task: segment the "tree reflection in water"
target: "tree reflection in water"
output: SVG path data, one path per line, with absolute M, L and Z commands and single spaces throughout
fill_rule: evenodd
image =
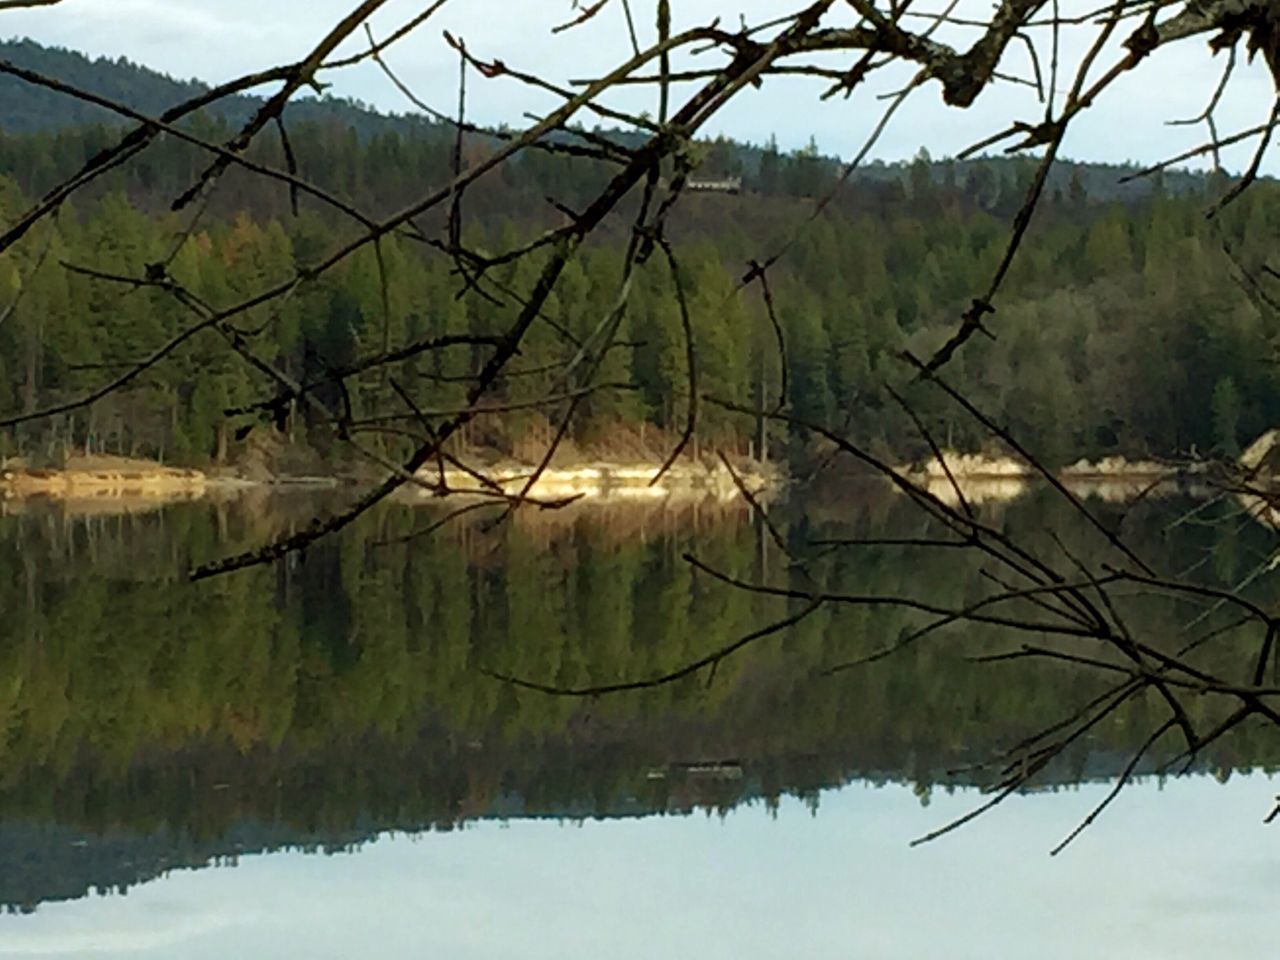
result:
M 422 507 L 394 504 L 287 565 L 186 586 L 183 573 L 195 562 L 282 530 L 317 509 L 315 499 L 296 495 L 187 503 L 153 511 L 87 515 L 33 502 L 0 520 L 3 624 L 0 628 L 0 901 L 15 909 L 141 882 L 171 868 L 268 848 L 344 849 L 384 830 L 448 830 L 472 818 L 629 816 L 804 797 L 854 779 L 911 784 L 924 803 L 934 788 L 992 782 L 982 761 L 1101 692 L 1106 678 L 1047 661 L 976 665 L 970 658 L 1000 646 L 994 630 L 966 625 L 862 668 L 826 676 L 827 668 L 882 647 L 925 621 L 911 610 L 828 607 L 698 676 L 657 689 L 583 701 L 549 697 L 492 680 L 485 669 L 579 686 L 661 674 L 796 608 L 796 602 L 738 591 L 694 571 L 681 557 L 694 540 L 707 563 L 748 578 L 788 582 L 787 559 L 744 505 L 584 506 L 546 514 L 523 511 L 510 523 L 462 522 L 428 538 L 395 542 L 422 524 Z M 808 568 L 851 591 L 918 596 L 957 607 L 981 593 L 983 572 L 957 555 L 888 544 L 821 555 Z M 773 510 L 782 537 L 799 544 L 840 536 L 904 541 L 922 535 L 920 514 L 904 501 L 873 488 L 836 497 L 798 492 Z M 1216 524 L 1168 526 L 1186 504 L 1153 499 L 1129 508 L 1125 526 L 1138 548 L 1201 562 L 1204 578 L 1233 584 L 1268 533 Z M 1047 788 L 1115 775 L 1150 731 L 1161 706 L 1154 700 L 1109 717 L 1038 779 Z M 1280 747 L 1271 731 L 1247 726 L 1211 746 L 1197 769 L 1274 768 Z M 1023 531 L 1073 529 L 1060 501 L 1035 496 L 983 507 L 992 522 Z M 1197 611 L 1158 597 L 1133 596 L 1127 616 L 1172 639 Z M 1069 544 L 1087 560 L 1094 537 Z M 1252 588 L 1263 599 L 1276 588 L 1264 579 Z M 1229 641 L 1213 655 L 1233 656 Z

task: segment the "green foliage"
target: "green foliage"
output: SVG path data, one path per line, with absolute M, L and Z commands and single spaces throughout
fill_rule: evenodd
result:
M 1220 380 L 1214 388 L 1211 405 L 1213 417 L 1216 444 L 1219 451 L 1223 456 L 1236 457 L 1240 454 L 1239 435 L 1240 399 L 1233 379 L 1229 376 Z
M 858 174 L 815 221 L 809 199 L 831 190 L 839 169 L 812 144 L 791 153 L 718 139 L 699 150 L 705 173 L 743 176 L 743 194 L 686 196 L 672 216 L 702 394 L 741 405 L 776 405 L 783 370 L 756 286 L 739 287 L 745 264 L 793 234 L 796 240 L 769 273 L 786 346 L 787 409 L 899 457 L 920 452 L 911 424 L 881 387 L 907 389 L 912 375 L 899 358 L 904 347 L 925 355 L 943 342 L 1004 257 L 1010 219 L 1033 171 L 1024 160 L 933 161 L 924 150 L 909 164 L 873 164 Z M 1280 330 L 1230 279 L 1231 265 L 1200 216 L 1215 183 L 1173 172 L 1157 184 L 1116 188 L 1117 169 L 1067 163 L 1057 172 L 988 322 L 997 339 L 976 338 L 946 370 L 952 382 L 1049 462 L 1110 455 L 1172 455 L 1193 449 L 1226 451 L 1280 421 L 1280 373 L 1261 359 Z M 231 171 L 193 234 L 166 207 L 201 167 L 198 151 L 163 137 L 136 162 L 114 172 L 10 252 L 0 270 L 0 302 L 19 302 L 0 332 L 0 412 L 30 411 L 81 397 L 195 322 L 171 297 L 66 272 L 62 262 L 133 276 L 177 250 L 168 268 L 175 279 L 215 307 L 240 303 L 321 260 L 352 231 L 343 215 L 306 196 L 296 217 L 280 184 Z M 591 394 L 575 407 L 575 439 L 593 443 L 617 432 L 679 431 L 690 407 L 686 338 L 668 265 L 655 256 L 634 275 L 625 311 L 618 313 L 621 242 L 609 228 L 572 262 L 488 402 L 523 404 L 591 382 L 630 386 Z M 255 306 L 236 319 L 255 354 L 297 380 L 323 379 L 332 368 L 414 341 L 453 334 L 499 334 L 510 326 L 519 306 L 469 288 L 440 253 L 389 235 L 276 304 Z M 78 446 L 200 464 L 236 456 L 235 433 L 252 422 L 224 411 L 272 395 L 278 386 L 207 330 L 148 373 L 83 413 L 4 433 L 4 450 L 37 457 Z M 373 212 L 402 208 L 449 168 L 450 136 L 445 127 L 360 115 L 350 105 L 311 103 L 291 123 L 291 138 L 305 177 Z M 546 229 L 548 193 L 573 208 L 606 181 L 603 165 L 532 151 L 472 188 L 463 204 L 467 243 L 478 250 L 509 249 Z M 58 130 L 0 135 L 0 213 L 10 218 L 106 142 L 109 132 L 67 113 Z M 462 346 L 420 354 L 388 371 L 430 411 L 456 410 L 489 350 Z M 369 413 L 388 390 L 384 373 L 374 370 L 344 390 L 326 385 L 286 425 L 288 442 L 338 452 L 319 409 Z M 145 102 L 186 92 L 126 64 L 101 64 L 18 43 L 10 53 L 99 80 L 104 91 Z M 1280 216 L 1280 189 L 1262 181 L 1223 215 L 1222 231 L 1243 256 L 1274 247 Z M 564 404 L 477 421 L 463 439 L 506 448 L 548 440 Z M 989 439 L 971 419 L 930 391 L 911 390 L 911 401 L 949 444 L 972 451 Z M 699 440 L 743 452 L 758 433 L 752 420 L 703 403 Z M 489 280 L 508 289 L 528 290 L 546 261 L 537 252 L 493 271 Z M 226 137 L 229 117 L 203 115 L 190 121 L 205 136 Z M 264 163 L 282 164 L 279 144 L 262 137 L 249 152 Z M 805 443 L 782 444 L 775 430 L 771 453 L 806 456 Z M 367 441 L 383 451 L 402 441 L 379 435 Z M 466 148 L 482 152 L 490 146 L 478 136 Z

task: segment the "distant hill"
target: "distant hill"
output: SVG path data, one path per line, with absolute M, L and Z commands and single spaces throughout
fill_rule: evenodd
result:
M 194 79 L 180 80 L 125 59 L 101 57 L 94 59 L 75 51 L 42 45 L 26 38 L 0 41 L 0 58 L 17 66 L 65 81 L 69 84 L 119 102 L 152 116 L 208 90 L 209 85 Z M 110 111 L 45 88 L 34 86 L 10 75 L 0 74 L 0 131 L 10 135 L 64 130 L 94 124 L 118 125 L 128 122 Z M 335 120 L 365 135 L 389 129 L 408 131 L 433 125 L 419 117 L 383 115 L 356 101 L 341 98 L 312 96 L 297 98 L 289 107 L 289 118 L 296 121 Z M 243 95 L 227 98 L 206 112 L 234 126 L 245 122 L 264 101 L 260 96 Z
M 209 89 L 208 85 L 195 79 L 179 80 L 124 58 L 91 58 L 79 52 L 43 45 L 26 38 L 0 41 L 0 58 L 154 115 Z M 107 110 L 0 73 L 0 132 L 10 135 L 57 132 L 95 125 L 120 126 L 127 121 Z M 304 96 L 294 101 L 287 110 L 291 123 L 324 123 L 349 128 L 361 141 L 388 131 L 407 136 L 441 136 L 443 126 L 419 115 L 385 115 L 360 102 L 344 98 Z M 1150 195 L 1156 183 L 1173 194 L 1200 188 L 1204 175 L 1177 171 L 1166 172 L 1159 180 L 1142 179 L 1124 185 L 1118 181 L 1138 168 L 1062 160 L 1051 176 L 1048 189 L 1068 191 L 1074 181 L 1091 202 L 1133 201 Z M 767 172 L 775 147 L 720 140 L 713 143 L 708 160 L 709 173 L 742 175 L 756 192 L 771 192 Z M 975 169 L 992 169 L 996 180 L 1004 179 L 1003 171 L 1029 162 L 1024 158 L 995 157 L 956 162 L 931 160 L 921 153 L 935 183 L 967 182 Z M 205 114 L 232 127 L 243 124 L 262 103 L 262 97 L 243 95 L 224 99 Z M 792 169 L 807 166 L 818 181 L 828 181 L 841 169 L 840 159 L 821 155 L 811 148 L 787 154 L 798 161 Z M 911 163 L 872 161 L 859 170 L 854 180 L 884 182 L 903 180 Z M 633 145 L 639 137 L 634 131 L 614 130 L 606 133 L 622 143 Z M 796 192 L 777 183 L 778 192 Z

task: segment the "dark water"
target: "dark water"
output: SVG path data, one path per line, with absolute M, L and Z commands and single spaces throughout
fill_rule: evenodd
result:
M 911 850 L 907 842 L 981 802 L 982 761 L 1095 696 L 1103 680 L 1063 664 L 972 664 L 970 656 L 1010 645 L 992 630 L 956 628 L 877 663 L 828 677 L 827 668 L 879 648 L 925 620 L 910 610 L 829 607 L 696 677 L 656 689 L 582 701 L 520 690 L 487 676 L 487 670 L 570 687 L 661 675 L 798 608 L 798 602 L 748 593 L 691 570 L 684 553 L 743 580 L 907 596 L 958 606 L 990 590 L 979 563 L 955 552 L 872 546 L 828 552 L 798 570 L 742 505 L 583 507 L 551 516 L 532 512 L 495 528 L 481 516 L 403 543 L 441 510 L 398 503 L 288 564 L 188 586 L 189 567 L 302 523 L 324 503 L 298 496 L 195 503 L 121 515 L 31 503 L 0 518 L 0 877 L 0 956 L 558 956 L 1098 956 L 1228 956 L 1265 955 L 1270 947 L 1279 833 L 1260 825 L 1278 788 L 1266 778 L 1280 761 L 1280 733 L 1254 726 L 1214 745 L 1187 779 L 1140 781 L 1061 858 L 1044 855 L 1088 811 L 1162 715 L 1154 699 L 1103 724 L 1042 777 L 1038 788 L 941 841 Z M 1272 533 L 1211 512 L 1174 525 L 1189 503 L 1157 499 L 1134 507 L 1098 506 L 1146 556 L 1210 583 L 1239 584 L 1274 547 Z M 816 538 L 924 536 L 927 526 L 901 499 L 855 488 L 835 497 L 797 493 L 773 512 L 788 546 L 796 550 Z M 1055 529 L 1078 557 L 1099 560 L 1107 548 L 1044 495 L 986 509 L 992 522 L 1044 544 Z M 1149 637 L 1174 638 L 1225 613 L 1132 596 L 1124 611 Z M 1226 632 L 1206 657 L 1238 658 L 1253 639 Z M 1248 588 L 1265 602 L 1280 590 L 1265 574 Z

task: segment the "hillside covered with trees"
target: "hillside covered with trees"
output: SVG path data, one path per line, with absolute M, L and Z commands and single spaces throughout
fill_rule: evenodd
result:
M 988 326 L 996 336 L 960 352 L 946 372 L 981 407 L 1046 459 L 1228 453 L 1280 420 L 1280 386 L 1270 349 L 1278 319 L 1240 274 L 1280 230 L 1280 188 L 1262 181 L 1215 220 L 1205 216 L 1226 180 L 1180 172 L 1121 184 L 1135 170 L 1067 163 L 1059 166 Z M 900 458 L 922 452 L 909 423 L 884 388 L 911 380 L 899 351 L 928 352 L 945 340 L 1004 254 L 1011 220 L 1033 175 L 1030 161 L 1003 158 L 872 165 L 849 180 L 816 218 L 816 205 L 834 190 L 841 169 L 814 146 L 792 152 L 719 140 L 701 144 L 698 176 L 742 176 L 741 193 L 688 195 L 672 214 L 696 345 L 700 393 L 747 406 L 774 405 L 784 387 L 790 412 Z M 92 273 L 140 277 L 156 267 L 215 309 L 294 275 L 359 228 L 342 211 L 277 181 L 232 171 L 207 195 L 197 215 L 169 213 L 169 202 L 195 181 L 205 163 L 199 150 L 170 136 L 83 193 L 0 264 L 0 384 L 0 415 L 35 411 L 84 395 L 157 349 L 192 320 L 186 309 L 160 291 L 104 281 Z M 368 352 L 450 335 L 465 343 L 405 360 L 393 374 L 413 396 L 433 398 L 426 415 L 457 409 L 487 347 L 518 307 L 500 291 L 526 288 L 540 269 L 538 254 L 492 271 L 477 290 L 440 251 L 402 233 L 358 254 L 279 304 L 241 316 L 238 328 L 261 359 L 305 383 L 351 365 Z M 297 416 L 276 432 L 273 411 L 227 414 L 274 395 L 274 385 L 208 332 L 91 409 L 0 432 L 0 453 L 55 459 L 65 450 L 87 448 L 199 465 L 228 462 L 264 434 L 302 459 L 343 456 L 328 426 Z M 448 181 L 455 136 L 447 125 L 406 118 L 379 118 L 346 101 L 314 100 L 290 108 L 286 135 L 301 178 L 375 215 L 400 208 L 425 185 Z M 575 442 L 601 447 L 619 440 L 658 451 L 684 421 L 689 400 L 685 339 L 669 273 L 655 261 L 636 278 L 620 335 L 574 419 Z M 492 402 L 517 409 L 479 418 L 464 441 L 516 454 L 548 440 L 554 430 L 538 400 L 564 392 L 562 357 L 589 335 L 613 304 L 627 224 L 624 211 L 570 266 Z M 6 76 L 0 88 L 0 220 L 8 223 L 107 143 L 111 118 Z M 526 151 L 469 190 L 462 210 L 464 239 L 476 251 L 536 236 L 605 183 L 606 165 L 559 151 Z M 122 62 L 96 61 L 26 43 L 4 44 L 0 56 L 157 111 L 195 89 Z M 952 448 L 978 449 L 986 432 L 934 390 L 915 390 L 912 398 Z M 703 443 L 746 453 L 754 431 L 750 420 L 704 404 L 698 432 Z M 786 372 L 757 285 L 739 289 L 749 263 L 789 245 L 772 274 Z M 237 104 L 189 124 L 205 140 L 227 140 Z M 348 405 L 359 424 L 364 385 L 316 394 L 325 405 Z M 383 424 L 365 424 L 365 445 L 390 453 L 404 442 Z M 256 144 L 249 156 L 285 168 L 286 148 L 280 137 Z M 804 437 L 773 433 L 771 453 L 807 454 Z M 462 139 L 468 157 L 494 149 L 494 138 L 478 134 Z M 381 369 L 367 375 L 369 392 L 386 388 Z

